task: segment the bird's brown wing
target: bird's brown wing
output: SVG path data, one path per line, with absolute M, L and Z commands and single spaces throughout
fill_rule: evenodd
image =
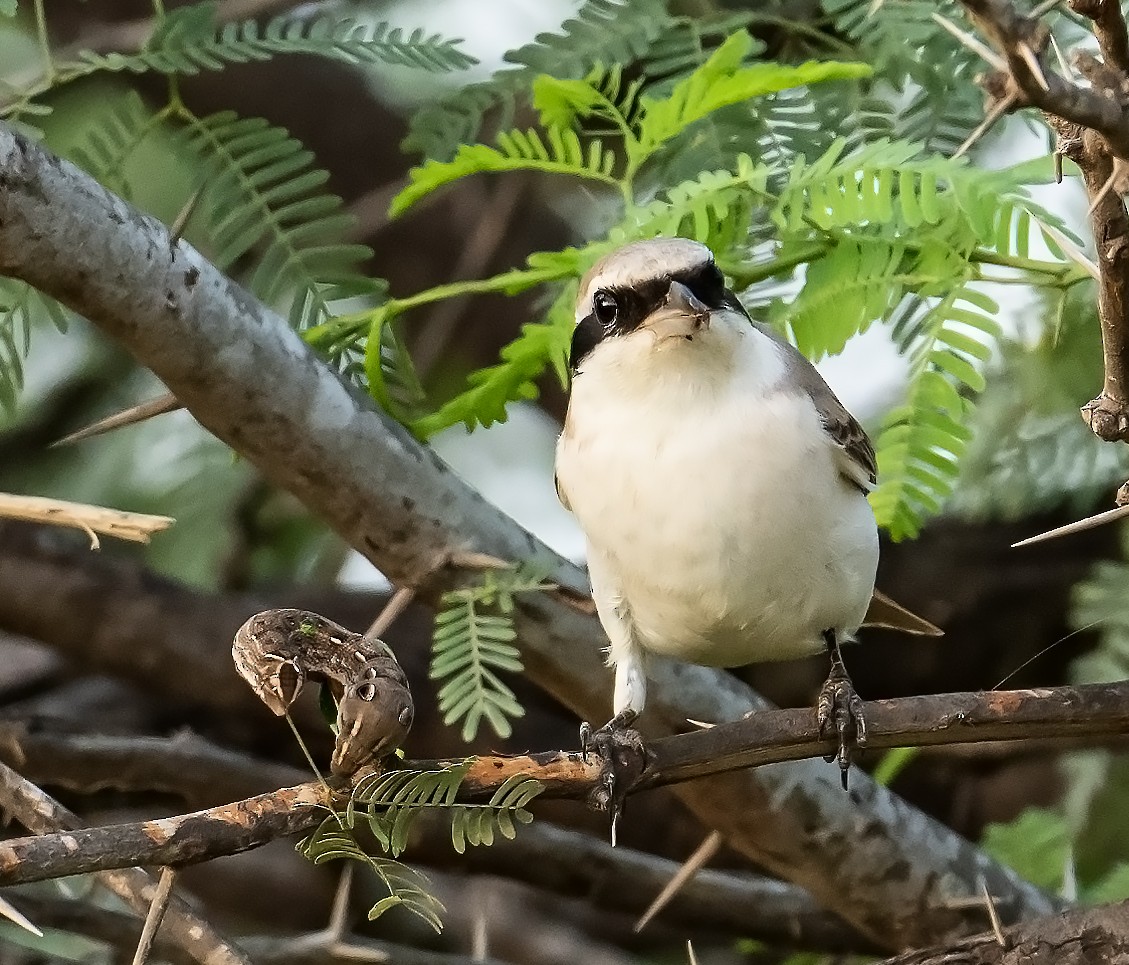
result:
M 789 376 L 795 386 L 808 395 L 817 410 L 826 431 L 841 453 L 840 470 L 845 479 L 866 493 L 873 489 L 876 483 L 876 461 L 874 448 L 863 428 L 843 405 L 812 364 L 802 353 L 767 326 L 757 325 L 758 329 L 771 338 L 780 346 L 786 363 L 789 367 Z

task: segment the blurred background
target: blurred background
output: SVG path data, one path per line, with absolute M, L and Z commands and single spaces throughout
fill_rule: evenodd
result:
M 93 822 L 137 819 L 221 803 L 301 776 L 302 758 L 290 734 L 231 672 L 230 637 L 248 615 L 268 606 L 306 606 L 359 631 L 369 624 L 390 589 L 384 578 L 286 493 L 274 488 L 181 412 L 56 449 L 51 443 L 99 418 L 164 392 L 155 378 L 77 317 L 61 332 L 47 312 L 30 306 L 22 385 L 0 414 L 0 490 L 174 516 L 178 523 L 143 549 L 112 542 L 92 554 L 82 533 L 5 523 L 0 526 L 0 756 Z M 878 586 L 947 631 L 941 641 L 915 641 L 870 631 L 847 658 L 857 688 L 867 698 L 1123 678 L 1129 654 L 1129 581 L 1120 526 L 1111 526 L 1022 550 L 1008 548 L 1018 539 L 1107 507 L 1129 471 L 1125 448 L 1097 442 L 1077 414 L 1101 386 L 1101 348 L 1092 287 L 1081 284 L 1059 301 L 1018 286 L 996 286 L 1005 335 L 974 416 L 974 434 L 955 493 L 917 539 L 884 545 Z M 520 173 L 465 179 L 395 221 L 386 212 L 435 126 L 456 125 L 439 110 L 452 94 L 525 62 L 512 54 L 579 14 L 575 0 L 420 0 L 296 5 L 282 0 L 223 0 L 217 14 L 224 21 L 330 12 L 458 38 L 477 64 L 442 74 L 377 64 L 351 65 L 299 53 L 178 78 L 177 94 L 198 118 L 227 110 L 283 128 L 304 144 L 353 219 L 347 239 L 372 249 L 362 269 L 399 297 L 455 279 L 486 277 L 521 264 L 529 252 L 574 244 L 601 230 L 603 199 L 569 182 Z M 1072 753 L 1036 744 L 935 747 L 882 762 L 896 792 L 973 840 L 983 839 L 1041 883 L 1068 891 L 1106 879 L 1128 856 L 1129 778 L 1120 747 Z M 360 930 L 432 948 L 517 962 L 684 961 L 683 938 L 692 937 L 702 962 L 780 961 L 790 952 L 740 940 L 740 928 L 662 920 L 636 935 L 631 912 L 580 891 L 565 898 L 504 875 L 480 875 L 435 847 L 421 853 L 450 912 L 441 938 L 396 913 Z M 889 70 L 887 85 L 874 88 L 932 150 L 950 153 L 983 118 L 971 61 L 962 59 L 935 88 L 908 73 L 905 58 L 948 35 L 907 3 L 671 1 L 657 6 L 695 28 L 701 57 L 731 28 L 749 28 L 766 59 L 859 58 Z M 507 422 L 471 433 L 454 426 L 431 440 L 439 454 L 488 498 L 567 557 L 582 560 L 583 539 L 554 494 L 551 459 L 566 395 L 550 373 L 537 400 L 512 404 Z M 338 872 L 308 865 L 285 842 L 183 872 L 214 922 L 240 934 L 280 935 L 324 926 Z M 545 308 L 545 294 L 459 298 L 416 312 L 401 330 L 430 398 L 447 398 Z M 9 108 L 38 74 L 37 10 L 45 12 L 50 46 L 62 52 L 134 50 L 152 28 L 153 9 L 141 0 L 20 2 L 13 18 L 0 18 L 0 103 Z M 162 75 L 96 72 L 57 85 L 36 100 L 51 112 L 26 115 L 60 154 L 88 158 L 118 112 L 164 105 L 169 87 Z M 90 733 L 205 740 L 264 761 L 261 773 L 183 768 L 168 774 L 150 760 L 148 778 L 94 779 L 64 739 Z M 889 329 L 877 325 L 819 366 L 844 403 L 870 428 L 901 398 L 906 370 Z M 110 179 L 134 204 L 172 224 L 205 170 L 172 134 L 157 130 Z M 431 617 L 414 607 L 387 634 L 411 679 L 418 707 L 408 752 L 426 758 L 466 753 L 457 729 L 440 724 L 426 676 Z M 672 796 L 657 790 L 634 802 L 623 842 L 678 862 L 706 835 Z M 519 679 L 514 685 L 528 711 L 507 742 L 482 732 L 471 750 L 573 747 L 578 721 Z M 111 946 L 60 929 L 44 945 L 0 922 L 0 961 L 115 961 Z M 737 671 L 770 699 L 784 706 L 809 705 L 826 669 L 815 659 Z M 1007 117 L 972 148 L 974 164 L 998 168 L 1048 153 L 1046 131 Z M 1086 236 L 1084 195 L 1071 180 L 1038 188 L 1038 198 Z M 576 803 L 540 806 L 537 817 L 600 836 L 605 828 Z M 532 122 L 527 99 L 486 106 L 482 132 Z M 331 739 L 311 704 L 297 716 L 316 756 L 326 760 Z M 916 16 L 898 62 L 874 21 Z M 33 896 L 45 909 L 64 891 L 86 893 L 82 881 L 41 887 Z M 627 70 L 655 70 L 654 37 L 641 43 Z M 15 760 L 14 734 L 36 737 L 39 756 Z M 238 279 L 251 272 L 252 251 L 227 266 Z M 723 850 L 713 867 L 751 870 Z M 189 220 L 185 236 L 215 256 Z

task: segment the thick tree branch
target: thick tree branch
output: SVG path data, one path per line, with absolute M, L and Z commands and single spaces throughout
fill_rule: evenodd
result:
M 1118 157 L 1129 159 L 1129 107 L 1122 97 L 1108 97 L 1097 91 L 1080 87 L 1050 70 L 1040 57 L 1048 41 L 1049 33 L 1044 25 L 1019 13 L 1010 0 L 960 0 L 979 27 L 1006 59 L 1009 72 L 1019 93 L 1018 106 L 1029 105 L 1100 133 Z M 1038 72 L 1032 69 L 1032 54 L 1039 66 Z
M 202 965 L 250 965 L 249 959 L 234 945 L 218 933 L 210 923 L 195 913 L 184 900 L 173 896 L 165 916 L 162 936 Z M 77 829 L 80 823 L 77 817 L 5 765 L 0 764 L 0 807 L 20 821 L 25 827 L 39 834 L 49 835 L 60 830 Z M 97 873 L 98 881 L 121 898 L 142 917 L 146 915 L 157 889 L 157 881 L 140 868 L 131 867 Z
M 1057 152 L 1073 160 L 1081 170 L 1090 204 L 1090 220 L 1098 255 L 1099 303 L 1105 370 L 1103 393 L 1082 408 L 1082 416 L 1095 434 L 1107 441 L 1129 441 L 1129 219 L 1122 197 L 1126 187 L 1122 165 L 1129 160 L 1129 35 L 1117 0 L 1071 0 L 1072 10 L 1091 19 L 1105 63 L 1081 52 L 1075 59 L 1092 86 L 1087 90 L 1053 72 L 1041 57 L 1051 35 L 1045 25 L 1020 13 L 1010 0 L 960 0 L 979 26 L 1006 59 L 1007 73 L 989 75 L 984 84 L 998 101 L 1007 98 L 1016 107 L 1031 105 L 1041 109 L 1058 136 Z
M 313 782 L 252 797 L 235 803 L 175 817 L 0 842 L 0 883 L 13 884 L 135 865 L 169 865 L 196 862 L 253 848 L 275 838 L 314 827 L 335 800 L 329 787 Z M 1038 690 L 938 695 L 872 702 L 866 706 L 870 747 L 879 748 L 988 740 L 1015 740 L 1129 732 L 1129 682 Z M 835 750 L 835 742 L 820 739 L 811 710 L 764 710 L 742 720 L 654 741 L 648 749 L 649 762 L 631 792 L 744 768 L 819 756 Z M 600 764 L 594 759 L 585 762 L 578 753 L 554 751 L 510 757 L 478 757 L 461 785 L 459 800 L 483 800 L 516 774 L 537 778 L 545 785 L 544 797 L 584 798 L 599 784 Z M 417 769 L 435 766 L 437 762 L 413 761 L 404 766 Z
M 108 193 L 82 172 L 0 124 L 0 272 L 27 281 L 86 317 L 123 343 L 160 377 L 203 425 L 256 465 L 273 482 L 290 490 L 396 582 L 413 586 L 455 553 L 470 550 L 509 560 L 542 559 L 558 584 L 585 593 L 584 575 L 489 505 L 400 427 L 347 389 L 278 317 L 217 271 L 183 241 L 173 244 L 165 227 Z M 951 910 L 951 898 L 976 896 L 984 878 L 1009 918 L 1045 914 L 1053 907 L 1046 896 L 930 818 L 862 778 L 849 796 L 842 794 L 835 769 L 814 762 L 745 771 L 682 786 L 678 793 L 703 823 L 720 831 L 733 847 L 804 887 L 882 946 L 898 949 L 937 941 L 970 928 L 972 921 Z M 554 597 L 539 595 L 521 604 L 517 626 L 529 677 L 585 718 L 603 720 L 610 706 L 610 679 L 598 656 L 605 641 L 595 618 Z M 652 735 L 682 729 L 686 719 L 735 720 L 766 703 L 728 673 L 656 661 L 654 694 L 643 724 Z
M 1057 915 L 1025 922 L 1002 932 L 1003 941 L 994 933 L 978 935 L 948 945 L 909 953 L 888 959 L 879 965 L 1085 965 L 1124 962 L 1129 956 L 1129 901 L 1094 908 L 1072 909 Z
M 202 806 L 221 800 L 246 797 L 264 790 L 301 782 L 308 774 L 288 765 L 262 760 L 217 746 L 195 734 L 185 733 L 169 738 L 162 737 L 52 733 L 17 721 L 0 721 L 0 758 L 32 782 L 87 794 L 109 789 L 124 791 L 155 791 L 178 794 L 191 804 Z

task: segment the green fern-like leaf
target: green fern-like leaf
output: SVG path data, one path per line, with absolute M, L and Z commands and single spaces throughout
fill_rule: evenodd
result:
M 297 850 L 315 864 L 344 859 L 357 861 L 371 868 L 388 891 L 388 895 L 373 905 L 368 914 L 369 920 L 374 920 L 393 907 L 402 907 L 428 924 L 437 932 L 442 932 L 442 915 L 445 910 L 441 902 L 428 892 L 426 876 L 396 860 L 367 853 L 357 842 L 353 834 L 353 825 L 335 813 L 324 820 L 314 832 L 298 843 Z
M 510 718 L 522 716 L 524 712 L 510 687 L 498 676 L 498 672 L 520 672 L 523 668 L 519 650 L 512 644 L 516 636 L 512 615 L 514 594 L 548 589 L 541 573 L 527 566 L 520 566 L 510 570 L 488 571 L 480 584 L 445 593 L 435 620 L 430 678 L 443 681 L 439 691 L 439 708 L 447 725 L 462 721 L 462 738 L 467 741 L 473 740 L 484 717 L 502 739 L 511 735 Z
M 698 69 L 674 87 L 669 96 L 662 98 L 644 95 L 642 99 L 637 146 L 628 145 L 628 156 L 640 162 L 699 120 L 724 107 L 784 90 L 839 79 L 854 79 L 870 76 L 871 68 L 860 63 L 811 62 L 796 66 L 767 63 L 742 66 L 753 44 L 748 34 L 740 31 L 732 36 Z
M 257 118 L 243 119 L 229 111 L 203 118 L 191 118 L 187 130 L 190 146 L 209 162 L 211 173 L 206 183 L 206 203 L 211 212 L 208 228 L 215 250 L 214 260 L 222 267 L 230 267 L 255 247 L 259 253 L 247 283 L 268 304 L 289 298 L 291 323 L 300 328 L 316 325 L 330 317 L 334 301 L 363 294 L 375 295 L 380 283 L 365 278 L 358 266 L 372 255 L 369 247 L 340 241 L 353 224 L 353 218 L 345 212 L 340 198 L 321 190 L 329 174 L 312 166 L 313 155 L 285 131 Z
M 475 173 L 526 170 L 575 176 L 614 186 L 618 183 L 611 173 L 615 162 L 614 154 L 604 151 L 601 142 L 591 141 L 586 148 L 574 131 L 552 127 L 546 130 L 544 137 L 534 130 L 504 132 L 497 137 L 497 148 L 481 145 L 461 145 L 453 161 L 430 161 L 409 171 L 409 184 L 392 201 L 390 213 L 394 218 L 435 190 L 458 179 Z
M 469 803 L 457 801 L 458 792 L 473 761 L 473 758 L 438 769 L 422 771 L 395 770 L 366 777 L 359 782 L 351 795 L 345 820 L 351 827 L 359 811 L 364 811 L 373 835 L 385 850 L 395 856 L 401 853 L 406 846 L 410 829 L 415 820 L 426 811 L 440 811 L 450 817 L 453 848 L 461 854 L 467 845 L 492 844 L 495 829 L 504 837 L 513 838 L 516 832 L 515 822 L 527 824 L 533 820 L 527 805 L 545 789 L 541 782 L 523 775 L 515 775 L 507 779 L 485 803 Z
M 816 361 L 826 355 L 839 353 L 851 337 L 864 331 L 875 321 L 883 319 L 901 300 L 906 282 L 900 275 L 905 253 L 902 243 L 881 238 L 860 237 L 840 241 L 828 254 L 811 265 L 800 293 L 788 307 L 785 322 L 795 344 L 808 357 Z
M 407 35 L 383 22 L 371 25 L 352 20 L 327 17 L 307 20 L 287 15 L 277 17 L 262 28 L 253 20 L 216 27 L 216 2 L 191 4 L 168 13 L 143 49 L 135 54 L 79 52 L 80 63 L 89 71 L 156 72 L 186 76 L 203 71 L 220 70 L 230 64 L 269 60 L 277 55 L 298 53 L 321 56 L 353 64 L 380 63 L 412 67 L 433 72 L 448 72 L 463 69 L 477 61 L 458 48 L 460 41 L 444 39 L 437 35 L 427 36 L 419 29 Z
M 502 68 L 487 82 L 469 85 L 437 103 L 421 109 L 412 119 L 410 133 L 404 143 L 405 150 L 419 151 L 436 160 L 449 160 L 460 146 L 479 138 L 485 115 L 493 108 L 499 108 L 502 130 L 511 126 L 517 99 L 526 94 L 537 74 L 576 79 L 585 76 L 598 64 L 632 64 L 645 54 L 650 43 L 661 36 L 670 21 L 664 0 L 584 0 L 573 17 L 562 24 L 560 32 L 539 34 L 532 43 L 506 54 L 505 61 L 516 66 Z
M 99 121 L 89 132 L 84 143 L 72 150 L 74 160 L 102 183 L 128 200 L 132 195 L 131 186 L 126 175 L 126 165 L 133 155 L 161 123 L 161 119 L 147 110 L 137 91 L 130 90 L 113 104 L 111 108 L 99 117 Z
M 28 284 L 11 279 L 0 278 L 0 408 L 10 413 L 15 410 L 19 394 L 23 387 L 23 361 L 30 349 L 32 328 L 38 313 L 46 314 L 61 332 L 67 329 L 67 315 L 58 303 L 42 295 Z
M 487 426 L 506 420 L 506 406 L 513 401 L 536 399 L 539 393 L 535 381 L 551 364 L 556 368 L 563 385 L 565 381 L 564 369 L 571 337 L 571 317 L 556 311 L 555 320 L 543 323 L 531 323 L 522 327 L 521 335 L 501 350 L 501 363 L 470 374 L 468 388 L 434 412 L 413 422 L 410 427 L 418 437 L 426 439 L 445 428 L 461 423 L 471 430 L 477 425 Z M 559 301 L 570 302 L 575 301 L 575 288 L 570 287 Z
M 999 307 L 990 297 L 966 285 L 956 288 L 927 313 L 923 333 L 915 340 L 913 373 L 906 403 L 888 415 L 877 441 L 879 487 L 870 496 L 877 520 L 896 540 L 916 534 L 925 516 L 936 514 L 955 484 L 960 460 L 972 435 L 967 427 L 970 402 L 964 393 L 977 393 L 984 385 L 983 369 L 1001 333 L 994 317 Z

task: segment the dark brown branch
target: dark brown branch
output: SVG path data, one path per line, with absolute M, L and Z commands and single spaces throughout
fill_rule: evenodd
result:
M 1076 60 L 1092 85 L 1087 91 L 1050 70 L 1041 57 L 1050 35 L 1045 25 L 1019 13 L 1010 0 L 961 0 L 975 21 L 1006 59 L 1009 76 L 991 75 L 984 84 L 997 99 L 1015 96 L 1016 104 L 1040 107 L 1058 136 L 1057 152 L 1073 160 L 1081 170 L 1090 204 L 1090 220 L 1098 255 L 1099 283 L 1099 313 L 1102 329 L 1105 375 L 1102 393 L 1082 408 L 1082 416 L 1095 434 L 1107 441 L 1129 441 L 1129 219 L 1122 197 L 1126 187 L 1120 167 L 1129 157 L 1129 43 L 1124 16 L 1117 0 L 1071 0 L 1072 10 L 1091 19 L 1105 63 L 1081 53 Z
M 165 915 L 163 937 L 203 965 L 250 965 L 249 960 L 237 947 L 218 933 L 210 923 L 195 913 L 184 900 L 173 896 Z M 0 764 L 0 808 L 12 815 L 31 831 L 54 838 L 59 830 L 77 829 L 80 823 L 77 817 L 5 765 Z M 150 875 L 138 868 L 129 867 L 101 872 L 97 876 L 100 883 L 119 896 L 136 912 L 144 918 L 157 891 L 157 883 Z
M 135 865 L 177 865 L 244 851 L 284 835 L 311 829 L 323 816 L 323 808 L 332 802 L 328 787 L 309 782 L 220 807 L 164 819 L 0 842 L 0 883 L 13 884 Z M 1129 682 L 1036 690 L 936 695 L 872 702 L 866 705 L 870 747 L 877 749 L 904 746 L 1059 737 L 1099 736 L 1129 732 Z M 754 766 L 820 756 L 835 750 L 833 741 L 820 739 L 810 709 L 766 710 L 739 721 L 654 741 L 649 747 L 649 761 L 632 792 Z M 554 751 L 520 756 L 476 758 L 458 795 L 461 800 L 483 800 L 514 775 L 526 775 L 542 781 L 546 797 L 585 798 L 598 783 L 600 764 L 594 759 L 585 762 L 578 753 Z M 406 762 L 411 769 L 435 766 L 438 762 Z M 1013 921 L 1016 912 L 1004 904 L 1005 917 Z M 997 887 L 988 868 L 989 887 Z
M 539 820 L 520 830 L 515 839 L 497 838 L 490 848 L 470 848 L 460 856 L 451 849 L 449 826 L 439 817 L 427 822 L 419 841 L 412 844 L 408 853 L 409 861 L 460 872 L 482 873 L 517 880 L 557 894 L 585 898 L 601 910 L 627 912 L 637 917 L 678 871 L 679 863 L 621 846 L 613 848 L 608 841 Z M 692 933 L 752 938 L 780 947 L 793 947 L 810 951 L 873 953 L 874 947 L 835 916 L 821 908 L 805 891 L 791 884 L 752 873 L 705 869 L 701 870 L 681 888 L 656 918 L 658 922 L 677 926 Z
M 1069 0 L 1069 6 L 1074 12 L 1091 20 L 1103 59 L 1106 63 L 1129 77 L 1129 34 L 1120 3 L 1116 0 Z
M 0 759 L 34 783 L 88 794 L 108 789 L 123 791 L 153 791 L 177 794 L 193 806 L 205 806 L 221 801 L 247 797 L 262 791 L 301 782 L 309 774 L 299 769 L 222 748 L 194 734 L 182 734 L 169 738 L 159 737 L 54 733 L 30 727 L 21 722 L 0 721 Z
M 907 953 L 886 960 L 879 965 L 1018 965 L 1086 965 L 1129 961 L 1129 901 L 1095 908 L 1074 909 L 1052 916 L 1032 920 L 1002 931 L 1003 945 L 997 935 L 989 932 L 940 947 Z
M 1121 97 L 1114 98 L 1080 87 L 1050 70 L 1042 57 L 1049 35 L 1044 25 L 1023 15 L 1007 0 L 960 0 L 980 28 L 1006 59 L 1009 72 L 1020 94 L 1019 105 L 1027 104 L 1101 133 L 1116 156 L 1129 159 L 1129 107 Z M 1021 50 L 1025 45 L 1034 53 L 1041 68 L 1040 73 L 1048 87 L 1044 87 Z

